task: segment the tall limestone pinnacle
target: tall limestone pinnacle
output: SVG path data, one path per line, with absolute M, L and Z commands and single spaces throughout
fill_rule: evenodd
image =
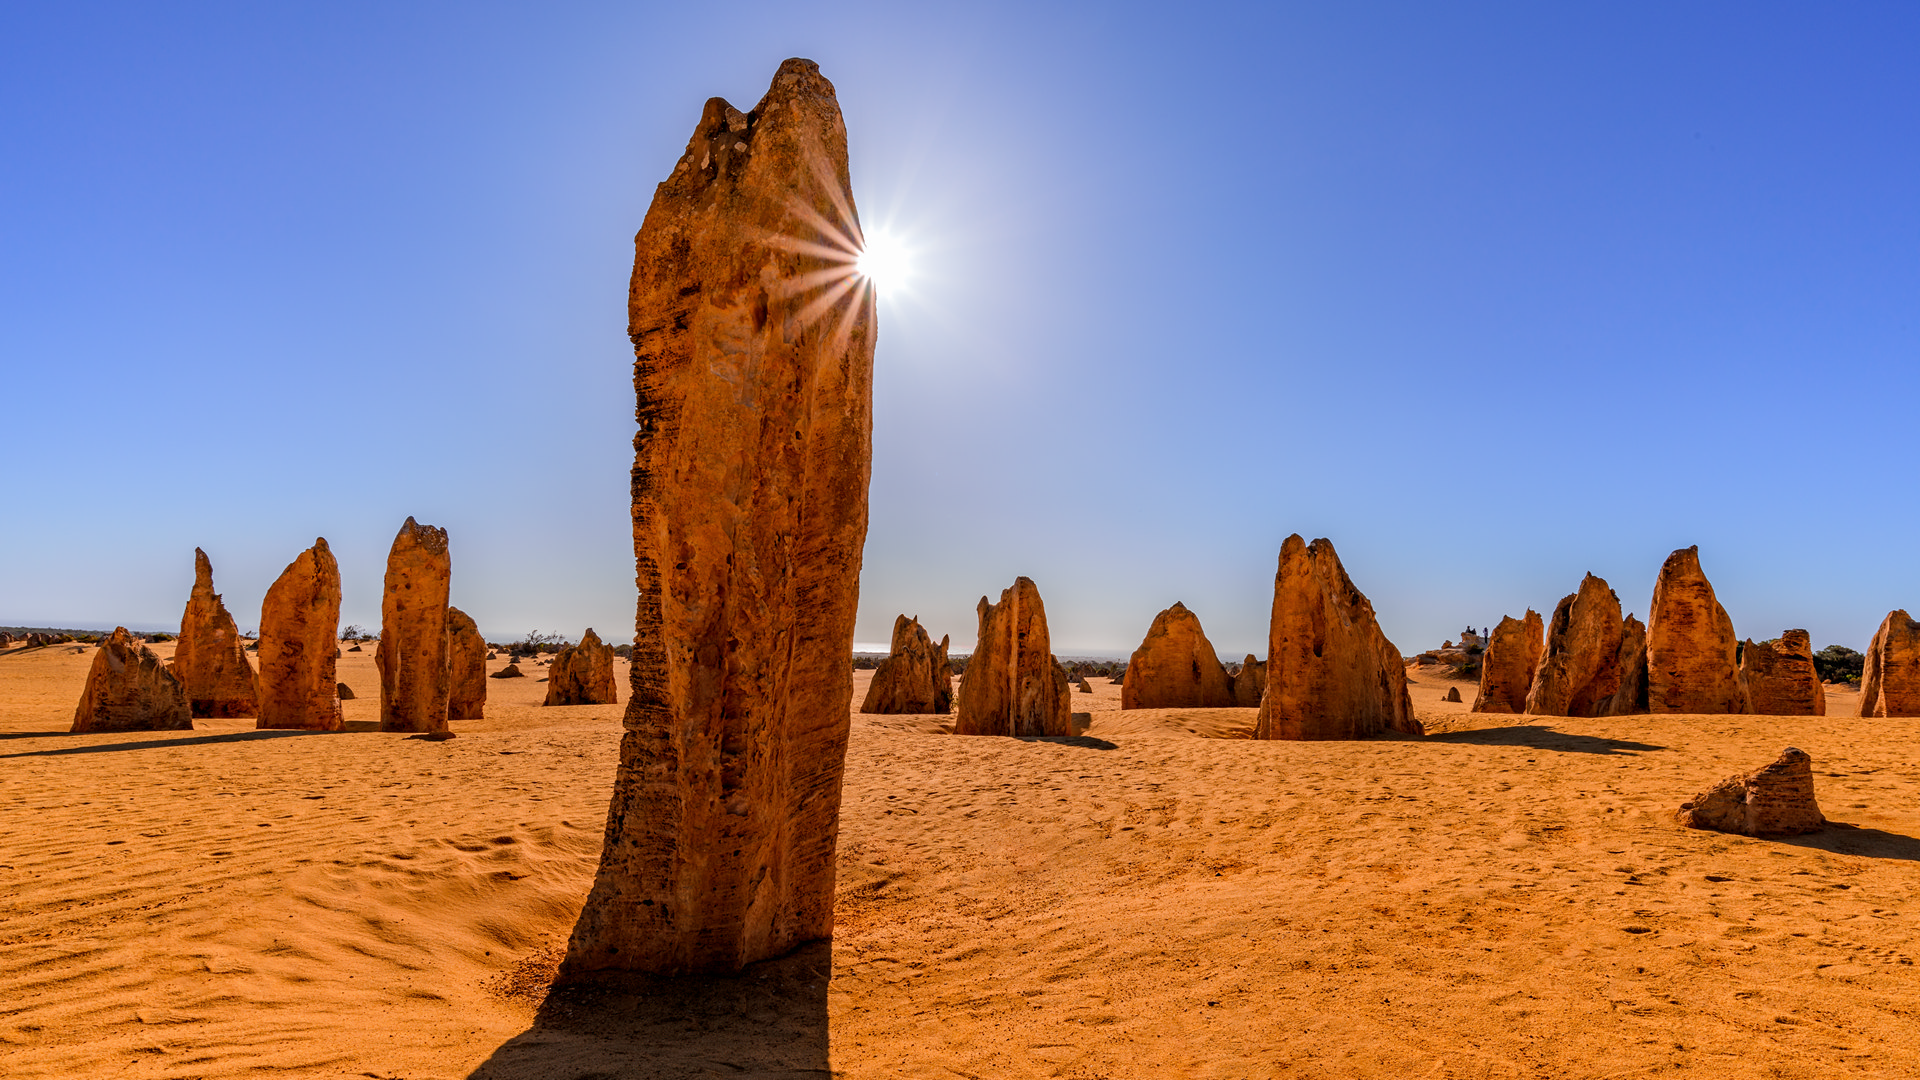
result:
M 298 729 L 338 731 L 344 728 L 336 677 L 336 659 L 341 591 L 338 565 L 324 538 L 317 538 L 313 546 L 296 557 L 269 589 L 263 602 L 260 622 L 257 727 L 264 729 Z
M 250 717 L 257 714 L 255 676 L 236 625 L 218 593 L 214 592 L 211 563 L 203 550 L 195 548 L 195 583 L 184 611 L 172 664 L 185 688 L 193 716 L 212 718 Z
M 560 973 L 565 982 L 625 972 L 729 971 L 830 935 L 841 781 L 850 723 L 852 638 L 867 517 L 875 314 L 870 284 L 853 272 L 860 236 L 848 172 L 846 132 L 833 87 L 810 60 L 783 62 L 763 100 L 744 114 L 717 97 L 707 102 L 685 155 L 659 186 L 638 235 L 628 301 L 639 424 L 630 488 L 639 598 L 625 725 L 601 862 Z
M 381 681 L 380 727 L 382 731 L 433 732 L 446 731 L 450 693 L 449 634 L 450 548 L 446 529 L 420 525 L 410 516 L 400 528 L 390 549 L 384 581 L 381 635 L 374 654 Z

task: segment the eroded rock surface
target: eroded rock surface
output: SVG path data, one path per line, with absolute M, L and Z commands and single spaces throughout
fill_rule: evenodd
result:
M 1905 717 L 1920 716 L 1920 623 L 1912 619 L 1905 610 L 1896 610 L 1889 613 L 1875 633 L 1864 661 L 1861 700 L 1858 715 L 1862 717 Z
M 916 618 L 903 615 L 897 616 L 891 639 L 889 656 L 877 666 L 860 709 L 863 714 L 936 714 L 945 712 L 950 699 L 951 670 L 946 661 L 947 638 L 937 648 Z
M 567 706 L 613 704 L 618 703 L 617 684 L 614 673 L 615 656 L 611 647 L 604 644 L 592 628 L 588 628 L 578 644 L 562 648 L 551 664 L 547 693 L 543 704 L 549 706 Z
M 1251 654 L 1247 654 L 1241 665 L 1240 670 L 1234 674 L 1232 680 L 1233 703 L 1236 707 L 1258 708 L 1266 686 L 1266 664 Z
M 474 620 L 456 607 L 448 607 L 448 644 L 449 692 L 447 716 L 449 722 L 479 720 L 484 718 L 488 650 Z
M 1825 692 L 1814 664 L 1809 632 L 1803 629 L 1789 629 L 1776 641 L 1762 643 L 1746 642 L 1741 648 L 1739 678 L 1748 704 L 1747 711 L 1758 715 L 1825 715 Z
M 1543 620 L 1537 612 L 1529 608 L 1522 619 L 1504 616 L 1493 630 L 1481 662 L 1481 674 L 1477 695 L 1470 711 L 1477 713 L 1524 713 L 1527 708 L 1527 701 L 1543 651 Z
M 214 593 L 210 561 L 202 549 L 195 548 L 195 580 L 183 616 L 171 666 L 186 689 L 192 716 L 214 718 L 251 717 L 257 714 L 255 675 L 236 625 L 218 593 Z
M 1811 833 L 1823 829 L 1827 823 L 1815 799 L 1810 756 L 1800 749 L 1788 747 L 1774 763 L 1752 773 L 1730 777 L 1682 805 L 1675 818 L 1688 827 L 1754 836 L 1775 836 Z
M 1279 555 L 1271 617 L 1265 689 L 1254 736 L 1261 739 L 1315 740 L 1361 738 L 1387 731 L 1422 734 L 1421 724 L 1413 715 L 1401 655 L 1379 628 L 1371 604 L 1348 577 L 1330 541 L 1316 538 L 1310 545 L 1296 533 L 1285 540 Z
M 1631 614 L 1623 619 L 1621 643 L 1618 654 L 1619 685 L 1613 696 L 1604 703 L 1599 715 L 1615 716 L 1645 714 L 1649 712 L 1648 692 L 1647 634 L 1645 625 Z
M 788 60 L 760 104 L 744 114 L 719 98 L 708 101 L 684 156 L 657 190 L 637 238 L 628 303 L 640 427 L 631 484 L 639 601 L 629 703 L 599 872 L 571 939 L 560 979 L 579 981 L 599 971 L 732 970 L 830 935 L 841 781 L 850 723 L 852 648 L 871 464 L 871 386 L 876 320 L 870 285 L 852 273 L 860 233 L 851 195 L 844 127 L 832 86 L 809 60 Z
M 984 595 L 976 606 L 979 623 L 977 644 L 963 674 L 954 731 L 962 735 L 1062 736 L 1074 734 L 1071 723 L 1071 691 L 1064 670 L 1052 657 L 1043 601 L 1033 580 L 1022 576 L 993 604 Z
M 1721 714 L 1747 712 L 1747 706 L 1741 691 L 1736 661 L 1738 642 L 1731 619 L 1720 604 L 1702 570 L 1696 546 L 1674 551 L 1665 562 L 1656 583 L 1647 628 L 1648 708 L 1651 713 Z
M 187 730 L 193 728 L 191 711 L 183 683 L 146 644 L 135 642 L 125 627 L 118 627 L 95 653 L 70 731 L 76 733 L 166 730 Z
M 1235 704 L 1231 680 L 1205 634 L 1198 617 L 1178 602 L 1157 614 L 1141 644 L 1132 654 L 1127 668 L 1131 676 L 1122 686 L 1122 709 L 1199 707 L 1204 708 L 1231 707 Z
M 404 732 L 446 731 L 450 690 L 448 615 L 450 580 L 450 554 L 446 529 L 420 525 L 410 516 L 396 535 L 387 562 L 382 603 L 382 630 L 374 653 L 381 680 L 381 730 Z
M 270 587 L 263 602 L 257 653 L 260 664 L 257 677 L 257 728 L 339 731 L 343 724 L 335 674 L 341 596 L 338 566 L 324 538 L 316 539 L 314 546 L 301 553 Z
M 1560 600 L 1547 629 L 1546 644 L 1523 710 L 1532 715 L 1586 717 L 1596 716 L 1619 689 L 1619 658 L 1623 621 L 1619 600 L 1604 580 L 1588 572 L 1577 592 Z

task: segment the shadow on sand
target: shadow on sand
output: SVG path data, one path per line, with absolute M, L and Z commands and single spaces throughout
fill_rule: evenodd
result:
M 1089 749 L 1104 750 L 1118 749 L 1118 744 L 1100 738 L 1083 735 L 1073 736 L 1013 736 L 1020 741 L 1031 743 L 1045 743 Z
M 1830 820 L 1824 832 L 1786 837 L 1767 837 L 1774 842 L 1836 854 L 1883 859 L 1920 862 L 1920 839 L 1877 829 L 1860 827 Z
M 1665 750 L 1664 746 L 1607 738 L 1559 732 L 1543 725 L 1517 725 L 1504 727 L 1441 733 L 1425 737 L 1424 742 L 1500 746 L 1520 746 L 1547 751 L 1597 754 L 1606 755 Z
M 718 1076 L 776 1080 L 821 1080 L 829 1077 L 827 994 L 832 962 L 830 944 L 821 941 L 780 959 L 753 965 L 736 975 L 638 979 L 617 985 L 567 987 L 550 991 L 529 1029 L 503 1045 L 469 1075 L 471 1080 L 613 1080 Z
M 327 732 L 289 729 L 270 729 L 241 731 L 173 739 L 159 738 L 131 742 L 83 744 L 52 749 L 8 754 L 0 754 L 0 758 L 16 758 L 34 756 L 54 756 L 108 752 L 249 741 L 280 738 L 332 734 Z M 162 735 L 166 732 L 149 732 L 145 734 Z

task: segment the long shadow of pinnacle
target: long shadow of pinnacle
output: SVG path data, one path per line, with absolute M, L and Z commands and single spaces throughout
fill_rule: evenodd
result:
M 42 750 L 0 755 L 0 759 L 39 756 L 59 756 L 174 747 L 332 734 L 328 732 L 286 729 L 268 729 L 243 731 L 182 738 L 152 738 L 136 741 L 109 743 L 89 743 Z M 67 732 L 52 733 L 25 733 L 33 735 L 68 734 Z M 164 731 L 146 734 L 165 735 Z
M 1560 732 L 1544 725 L 1515 725 L 1504 727 L 1441 733 L 1427 736 L 1421 741 L 1428 743 L 1450 743 L 1501 746 L 1523 746 L 1539 750 L 1607 755 L 1657 751 L 1668 749 L 1663 746 L 1632 741 Z

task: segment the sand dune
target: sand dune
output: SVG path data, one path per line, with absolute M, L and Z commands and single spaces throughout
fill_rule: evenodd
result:
M 1092 722 L 1073 740 L 960 738 L 939 733 L 943 717 L 856 717 L 847 772 L 836 940 L 739 976 L 541 997 L 593 872 L 612 775 L 620 706 L 541 709 L 539 678 L 490 681 L 489 718 L 443 743 L 367 730 L 378 711 L 370 650 L 343 658 L 341 678 L 356 689 L 346 733 L 252 732 L 248 721 L 203 721 L 196 732 L 66 736 L 88 657 L 48 648 L 0 656 L 0 778 L 8 837 L 0 858 L 0 1076 L 678 1077 L 682 1076 L 1143 1077 L 1635 1077 L 1688 1068 L 1724 1078 L 1920 1075 L 1913 896 L 1920 881 L 1919 722 L 1854 720 L 1848 695 L 1834 694 L 1829 718 L 1663 716 L 1587 720 L 1473 715 L 1423 676 L 1411 689 L 1429 737 L 1304 745 L 1247 741 L 1253 710 L 1120 711 L 1111 687 L 1073 697 Z M 1718 778 L 1765 763 L 1790 743 L 1813 753 L 1823 807 L 1847 827 L 1788 841 L 1759 841 L 1675 828 L 1672 807 Z

